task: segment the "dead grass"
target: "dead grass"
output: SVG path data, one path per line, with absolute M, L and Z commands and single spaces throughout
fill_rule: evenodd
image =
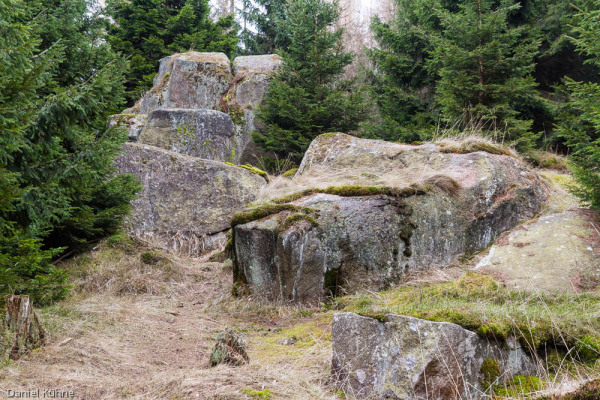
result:
M 92 252 L 69 262 L 68 266 L 73 272 L 74 295 L 69 300 L 38 310 L 49 333 L 49 345 L 32 353 L 0 370 L 1 389 L 26 390 L 37 387 L 73 390 L 77 399 L 251 399 L 250 393 L 267 389 L 275 399 L 305 400 L 310 399 L 338 399 L 337 395 L 326 385 L 331 359 L 330 336 L 326 333 L 332 313 L 283 304 L 274 304 L 251 298 L 231 298 L 231 265 L 200 262 L 195 259 L 181 258 L 170 255 L 152 266 L 139 261 L 142 253 L 151 249 L 134 243 L 132 247 L 119 241 L 110 245 L 104 242 Z M 222 365 L 210 368 L 209 359 L 216 335 L 228 327 L 242 334 L 248 344 L 249 364 L 237 367 Z M 276 344 L 279 337 L 296 334 L 302 338 L 297 345 L 287 346 Z
M 443 136 L 432 141 L 432 143 L 437 145 L 442 153 L 453 153 L 462 154 L 483 151 L 493 154 L 510 156 L 518 159 L 522 159 L 514 149 L 498 143 L 491 139 L 476 133 L 469 132 L 465 132 L 461 134 L 450 136 Z

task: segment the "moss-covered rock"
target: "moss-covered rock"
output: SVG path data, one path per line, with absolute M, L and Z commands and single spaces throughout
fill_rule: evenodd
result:
M 238 160 L 235 154 L 234 125 L 229 115 L 215 110 L 179 109 L 161 109 L 153 110 L 149 115 L 148 119 L 141 132 L 139 138 L 140 143 L 158 147 L 178 153 L 212 160 L 237 162 Z
M 498 234 L 517 225 L 521 220 L 532 217 L 541 209 L 546 193 L 542 180 L 515 157 L 478 152 L 463 154 L 441 153 L 436 145 L 411 146 L 357 138 L 347 135 L 335 133 L 319 136 L 310 146 L 294 179 L 329 180 L 328 175 L 369 165 L 370 175 L 377 177 L 387 176 L 394 185 L 346 185 L 306 189 L 272 201 L 271 215 L 264 215 L 246 224 L 236 224 L 234 239 L 236 269 L 243 273 L 252 291 L 265 294 L 270 298 L 306 302 L 320 302 L 327 294 L 351 293 L 362 290 L 383 290 L 400 281 L 407 271 L 450 264 L 465 254 L 471 254 L 489 246 Z M 280 221 L 290 217 L 297 207 L 307 207 L 318 211 L 313 223 L 293 224 L 282 229 Z M 331 282 L 337 282 L 338 287 L 331 287 Z M 273 205 L 289 206 L 279 208 Z
M 351 313 L 341 313 L 334 316 L 332 328 L 333 355 L 332 366 L 332 377 L 338 388 L 355 395 L 360 399 L 481 399 L 491 382 L 506 382 L 517 374 L 529 375 L 535 372 L 535 365 L 520 348 L 503 347 L 457 325 L 443 322 L 433 322 L 389 313 L 384 320 L 361 316 Z M 521 362 L 515 363 L 516 358 Z

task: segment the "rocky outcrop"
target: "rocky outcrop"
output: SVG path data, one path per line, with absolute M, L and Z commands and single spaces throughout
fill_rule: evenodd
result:
M 395 178 L 395 187 L 336 187 L 305 192 L 282 201 L 266 213 L 253 211 L 261 218 L 243 218 L 234 228 L 235 280 L 247 284 L 252 292 L 266 295 L 270 298 L 310 303 L 317 303 L 327 296 L 364 290 L 382 290 L 400 281 L 407 271 L 450 264 L 459 256 L 481 250 L 491 244 L 498 234 L 535 215 L 540 209 L 546 194 L 542 181 L 519 160 L 511 156 L 477 152 L 464 154 L 442 153 L 437 145 L 410 146 L 356 138 L 342 134 L 328 134 L 317 138 L 311 145 L 294 180 L 313 171 L 334 176 L 337 169 L 361 171 L 360 165 L 368 166 L 369 175 L 378 176 L 388 175 Z M 318 174 L 313 177 L 316 181 L 321 178 Z
M 169 150 L 178 153 L 208 159 L 238 163 L 239 159 L 235 156 L 234 125 L 229 115 L 218 111 L 193 109 L 158 109 L 151 112 L 139 136 L 139 142 Z
M 159 73 L 154 77 L 153 87 L 142 99 L 140 105 L 140 113 L 146 114 L 158 108 L 217 109 L 223 93 L 227 91 L 233 79 L 228 58 L 224 53 L 210 53 L 188 52 L 189 53 L 176 54 L 160 59 Z
M 112 118 L 108 126 L 121 125 L 128 130 L 130 140 L 164 148 L 185 154 L 243 164 L 256 162 L 261 154 L 252 141 L 252 132 L 262 129 L 260 124 L 255 118 L 255 111 L 262 101 L 271 75 L 281 63 L 279 56 L 273 55 L 237 57 L 233 62 L 233 75 L 229 60 L 224 53 L 187 52 L 162 58 L 152 89 L 146 93 L 137 105 Z
M 337 386 L 349 395 L 361 399 L 444 400 L 481 399 L 489 384 L 504 383 L 516 375 L 536 375 L 536 366 L 515 340 L 510 338 L 506 343 L 496 343 L 480 338 L 477 334 L 452 323 L 434 322 L 404 316 L 389 314 L 379 319 L 361 316 L 353 313 L 341 313 L 334 316 L 332 330 L 333 358 L 332 363 L 332 376 Z
M 501 275 L 504 281 L 509 287 L 536 292 L 567 293 L 596 289 L 600 284 L 600 234 L 595 228 L 594 214 L 586 210 L 573 210 L 557 214 L 547 215 L 533 221 L 523 224 L 496 242 L 489 252 L 478 264 L 476 268 Z
M 115 162 L 121 172 L 133 174 L 141 183 L 143 188 L 137 199 L 132 202 L 133 210 L 126 222 L 127 229 L 136 236 L 152 242 L 160 246 L 167 244 L 169 248 L 181 253 L 195 256 L 224 245 L 225 239 L 224 232 L 229 229 L 229 222 L 233 213 L 244 208 L 246 204 L 254 199 L 256 194 L 265 181 L 262 177 L 242 168 L 216 161 L 182 155 L 155 147 L 141 144 L 128 143 L 124 145 L 124 151 Z

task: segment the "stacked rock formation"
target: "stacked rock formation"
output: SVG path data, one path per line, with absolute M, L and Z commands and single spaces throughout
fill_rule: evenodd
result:
M 276 70 L 280 62 L 277 55 L 237 57 L 232 68 L 226 54 L 189 52 L 162 58 L 152 89 L 133 107 L 111 118 L 110 125 L 120 124 L 128 129 L 130 142 L 124 146 L 124 151 L 116 163 L 121 172 L 134 174 L 142 183 L 143 189 L 133 204 L 133 211 L 126 226 L 136 236 L 190 255 L 198 255 L 222 246 L 225 240 L 224 231 L 228 230 L 231 215 L 253 199 L 265 179 L 249 170 L 234 165 L 257 161 L 257 152 L 250 135 L 256 130 L 254 114 L 265 93 L 271 73 Z

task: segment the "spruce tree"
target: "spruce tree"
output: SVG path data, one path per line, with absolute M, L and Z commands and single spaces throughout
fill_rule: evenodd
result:
M 107 0 L 107 11 L 116 23 L 110 26 L 108 39 L 113 49 L 131 58 L 131 68 L 127 76 L 126 85 L 130 104 L 141 96 L 143 92 L 150 88 L 160 59 L 173 53 L 193 50 L 223 52 L 231 57 L 237 50 L 238 37 L 236 25 L 232 14 L 213 22 L 210 18 L 208 0 Z
M 497 2 L 490 0 L 470 0 L 460 5 L 456 13 L 443 8 L 436 11 L 442 28 L 440 34 L 434 37 L 430 66 L 439 72 L 439 79 L 436 85 L 436 101 L 444 118 L 451 124 L 458 124 L 459 129 L 473 124 L 480 126 L 486 131 L 499 131 L 508 136 L 499 138 L 525 148 L 533 144 L 530 129 L 532 122 L 520 112 L 529 105 L 540 101 L 535 81 L 531 75 L 535 67 L 534 61 L 539 43 L 528 38 L 525 31 L 525 26 L 513 27 L 509 25 L 509 15 L 519 9 L 519 4 L 512 0 L 504 0 Z
M 343 30 L 334 28 L 339 15 L 336 3 L 329 3 L 324 0 L 297 0 L 289 7 L 286 35 L 289 40 L 288 50 L 281 53 L 283 64 L 271 80 L 265 96 L 265 104 L 260 108 L 258 116 L 266 125 L 264 132 L 255 134 L 255 141 L 265 149 L 284 157 L 290 156 L 294 161 L 299 162 L 310 143 L 319 134 L 338 131 L 347 132 L 354 130 L 365 116 L 362 93 L 354 87 L 352 81 L 341 79 L 345 67 L 352 62 L 352 54 L 344 51 L 341 40 Z
M 41 88 L 48 83 L 51 66 L 55 61 L 58 54 L 52 50 L 42 54 L 36 54 L 39 41 L 32 32 L 32 27 L 24 22 L 28 20 L 29 13 L 21 0 L 0 0 L 0 207 L 0 296 L 12 293 L 24 293 L 32 295 L 33 299 L 39 302 L 45 302 L 59 299 L 65 295 L 66 274 L 63 270 L 55 268 L 50 262 L 59 250 L 44 250 L 39 239 L 31 236 L 15 217 L 16 205 L 23 200 L 23 193 L 20 172 L 13 168 L 15 155 L 27 151 L 25 140 L 27 127 L 36 117 L 36 111 L 42 104 L 38 94 Z
M 431 34 L 436 30 L 436 18 L 432 10 L 434 2 L 430 0 L 396 0 L 397 16 L 391 22 L 383 22 L 377 17 L 373 19 L 371 26 L 378 47 L 366 50 L 374 68 L 367 74 L 370 91 L 379 111 L 379 115 L 372 123 L 364 124 L 362 136 L 381 138 L 385 140 L 411 142 L 426 139 L 434 129 L 437 119 L 433 101 L 436 73 L 427 68 L 426 64 L 432 52 Z
M 0 86 L 1 129 L 0 178 L 4 183 L 0 203 L 0 290 L 2 294 L 12 291 L 33 295 L 36 301 L 50 301 L 64 296 L 66 273 L 50 264 L 50 260 L 58 255 L 72 252 L 118 230 L 138 187 L 132 176 L 119 175 L 112 163 L 126 137 L 125 132 L 113 129 L 106 130 L 107 116 L 123 105 L 125 61 L 109 49 L 100 30 L 91 29 L 86 20 L 89 10 L 83 0 L 54 2 L 50 0 L 28 1 L 2 0 L 3 7 L 11 12 L 2 12 Z M 46 26 L 47 21 L 61 20 L 59 26 Z M 84 55 L 90 56 L 87 60 L 80 59 Z
M 290 0 L 243 0 L 243 7 L 241 14 L 243 21 L 243 29 L 241 33 L 241 37 L 244 48 L 244 53 L 249 54 L 271 54 L 277 51 L 286 51 L 289 41 L 285 34 L 288 7 Z
M 569 102 L 560 115 L 559 133 L 565 140 L 572 150 L 570 157 L 572 171 L 579 186 L 574 190 L 579 197 L 593 208 L 600 210 L 600 85 L 596 82 L 584 82 L 566 78 L 566 85 L 570 92 Z M 596 0 L 591 4 L 591 8 L 578 14 L 580 19 L 574 30 L 572 39 L 578 50 L 587 60 L 590 64 L 600 67 L 600 6 L 600 1 Z

